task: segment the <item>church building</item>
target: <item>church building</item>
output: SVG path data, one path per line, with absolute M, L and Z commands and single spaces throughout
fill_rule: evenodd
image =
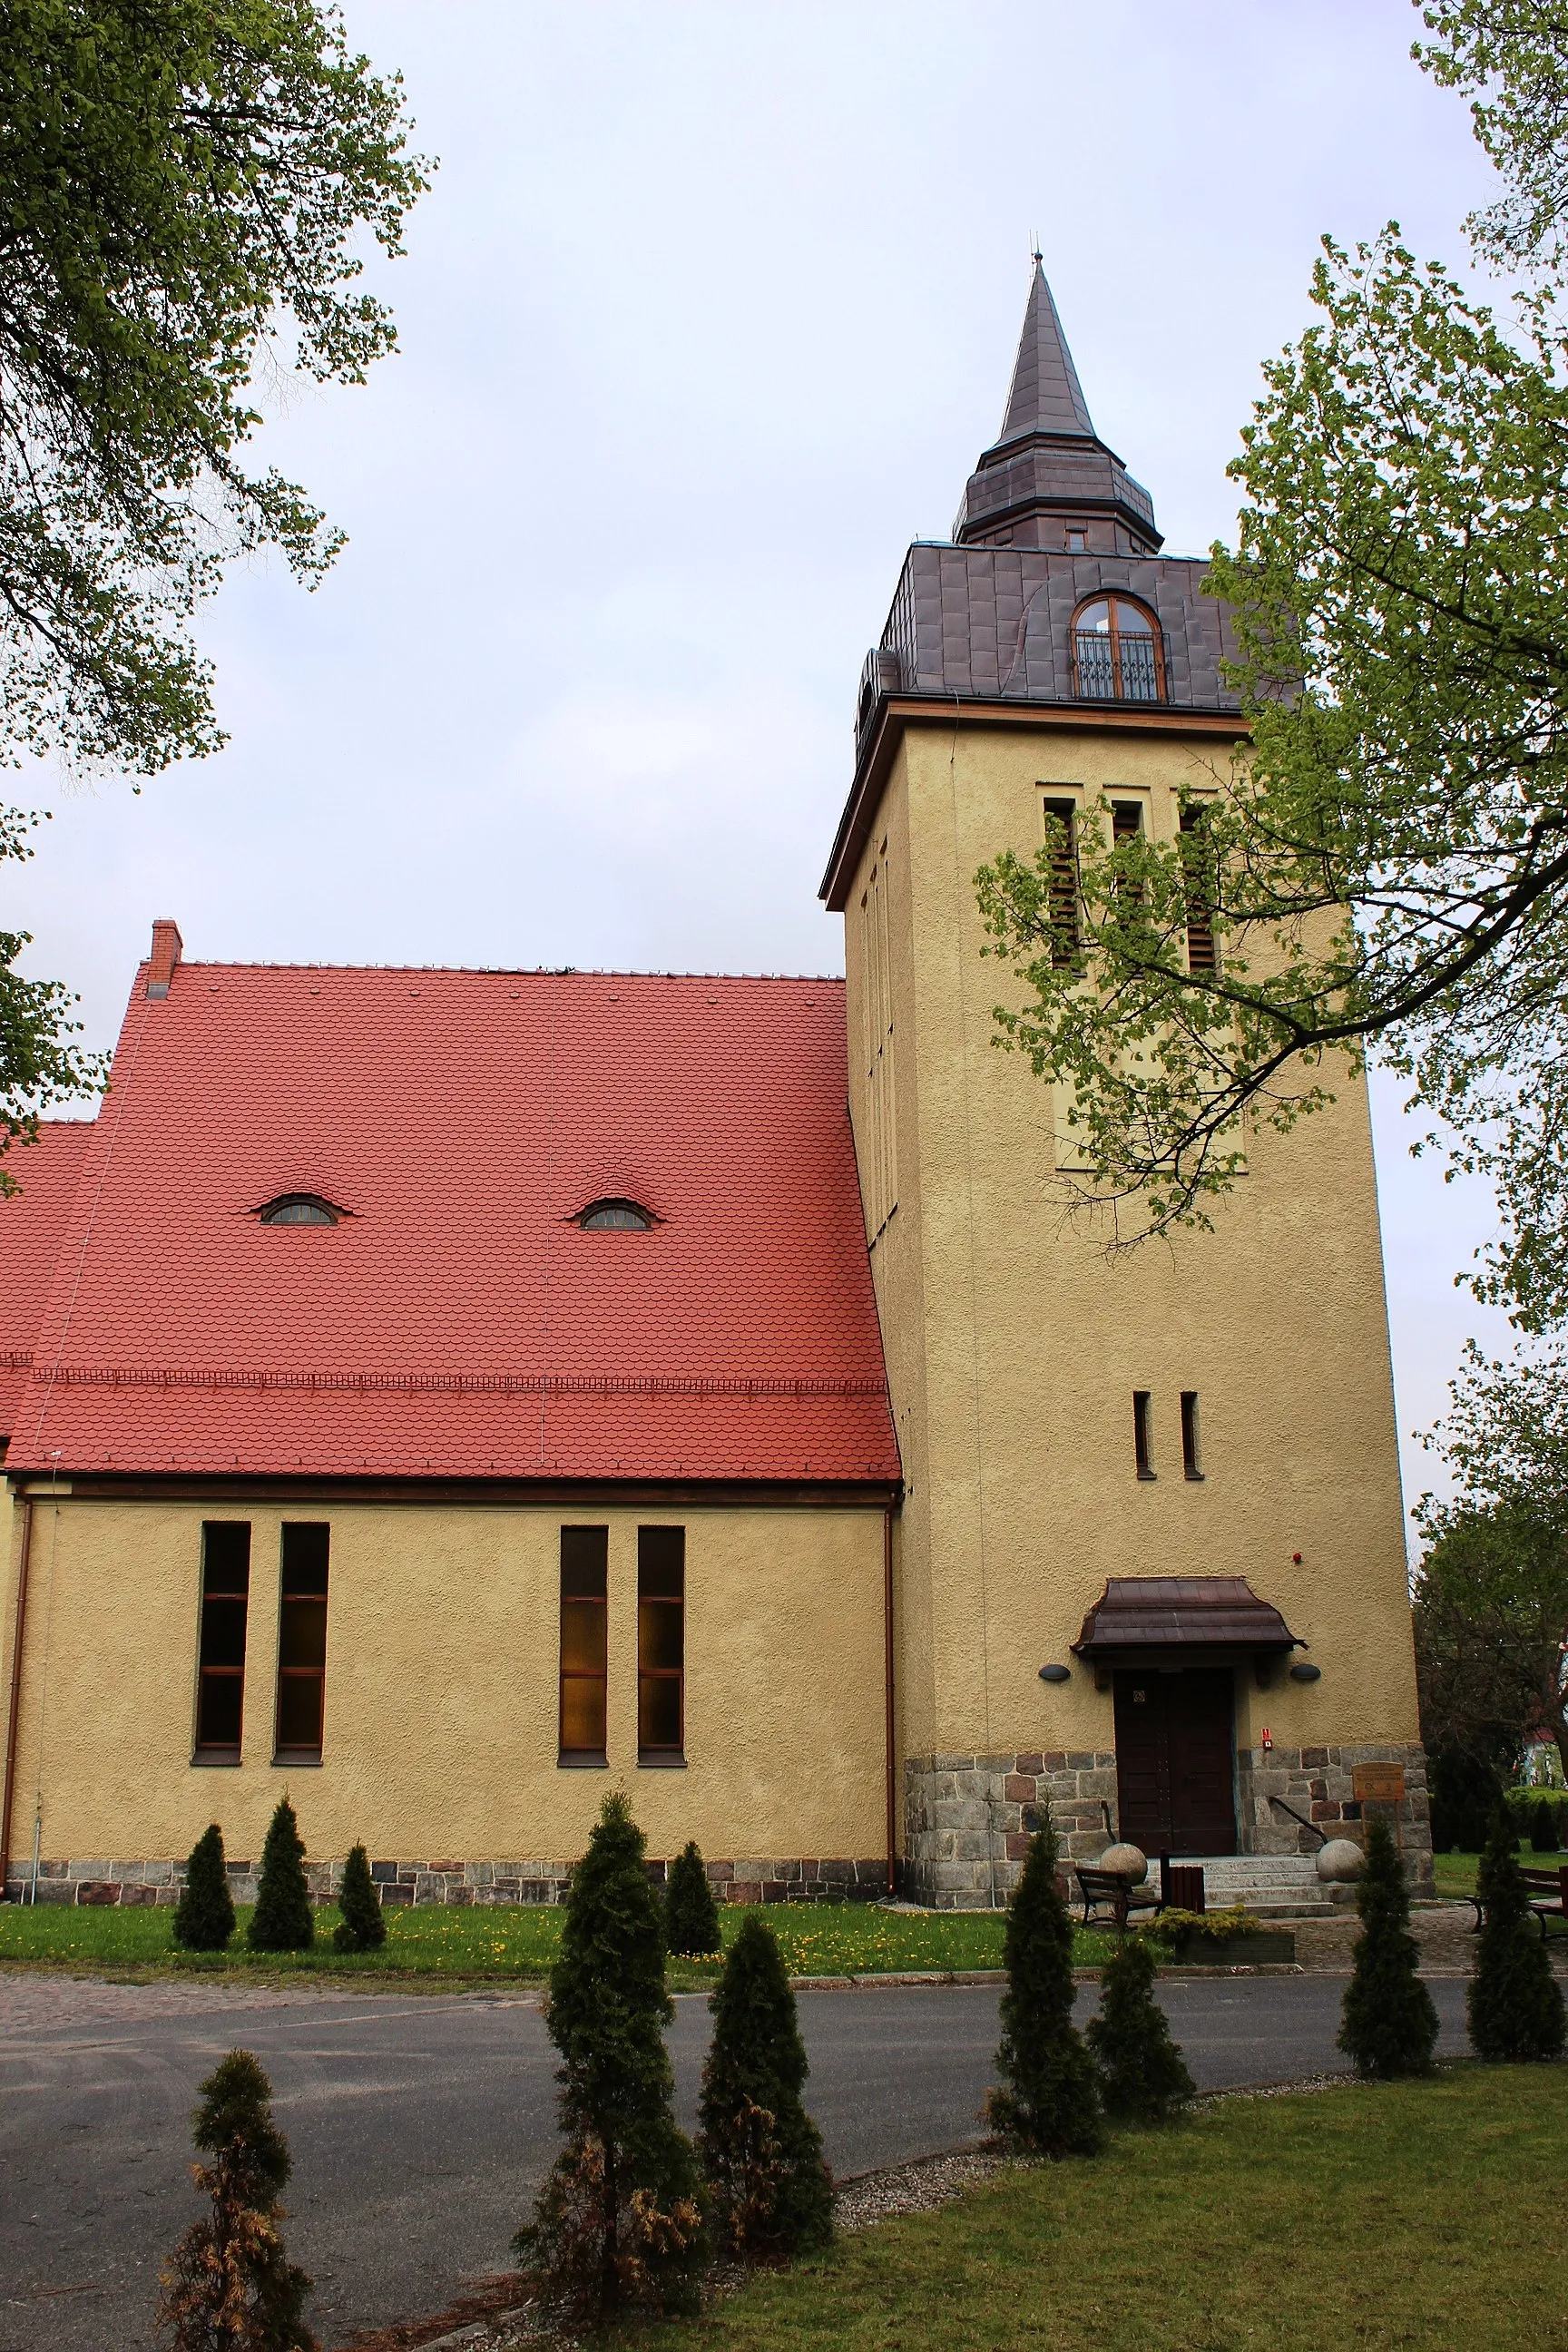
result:
M 0 1425 L 11 1521 L 0 1676 L 6 1726 L 0 1874 L 13 1899 L 169 1902 L 189 1847 L 216 1819 L 245 1895 L 278 1796 L 289 1791 L 323 1893 L 352 1843 L 366 1844 L 385 1902 L 558 1900 L 608 1786 L 626 1788 L 657 1858 L 695 1839 L 731 1899 L 899 1893 L 947 1908 L 1003 1903 L 1042 1807 L 1079 1858 L 1118 1834 L 1173 1858 L 1304 1857 L 1383 1801 L 1418 1874 L 1429 1851 L 1370 1126 L 1364 1084 L 1343 1071 L 1334 1105 L 1286 1137 L 1260 1135 L 1214 1228 L 1108 1259 L 1092 1222 L 1073 1214 L 1076 1132 L 1024 1057 L 992 1050 L 1001 967 L 985 960 L 973 876 L 1005 846 L 1032 857 L 1051 819 L 1166 836 L 1245 749 L 1247 727 L 1226 681 L 1226 621 L 1195 560 L 1163 557 L 1151 499 L 1096 433 L 1043 271 L 1036 268 L 1003 428 L 969 478 L 951 541 L 911 546 L 858 691 L 849 789 L 821 895 L 845 926 L 846 981 L 193 961 L 173 920 L 154 922 L 96 1119 L 50 1122 L 5 1163 L 22 1189 L 0 1203 Z

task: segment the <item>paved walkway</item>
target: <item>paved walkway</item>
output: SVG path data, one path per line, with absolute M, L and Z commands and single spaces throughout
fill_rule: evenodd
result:
M 215 1986 L 120 1986 L 0 1973 L 0 2352 L 136 2352 L 150 2345 L 159 2264 L 198 2209 L 189 2186 L 188 2116 L 198 2082 L 230 2046 L 253 2049 L 269 2072 L 294 2156 L 289 2247 L 317 2279 L 312 2324 L 329 2347 L 363 2327 L 448 2307 L 464 2280 L 508 2266 L 508 2241 L 554 2149 L 554 2055 L 531 2001 L 491 1996 L 346 1995 L 301 1988 L 239 1995 Z M 813 2069 L 807 2095 L 836 2171 L 849 2175 L 974 2141 L 998 2030 L 994 1988 L 935 1987 L 802 1994 L 799 2008 Z M 1334 2045 L 1342 1983 L 1321 1976 L 1166 1980 L 1160 1994 L 1202 2088 L 1294 2077 L 1341 2066 Z M 679 1999 L 670 2039 L 683 2118 L 690 2126 L 709 2021 L 705 1997 Z M 1436 1982 L 1446 2050 L 1463 2050 L 1463 1986 Z M 1079 2011 L 1090 2015 L 1096 1996 L 1085 1988 Z

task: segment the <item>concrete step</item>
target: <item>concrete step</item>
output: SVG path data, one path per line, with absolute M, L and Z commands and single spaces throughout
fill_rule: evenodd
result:
M 1239 1907 L 1259 1919 L 1330 1918 L 1339 1911 L 1332 1891 L 1318 1878 L 1314 1855 L 1244 1855 L 1218 1857 L 1172 1857 L 1178 1865 L 1204 1869 L 1206 1906 L 1211 1910 Z M 1149 1881 L 1158 1885 L 1158 1864 L 1152 1865 Z

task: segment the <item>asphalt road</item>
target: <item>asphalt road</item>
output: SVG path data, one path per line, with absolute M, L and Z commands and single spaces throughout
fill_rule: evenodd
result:
M 311 2322 L 330 2347 L 360 2328 L 447 2307 L 466 2279 L 509 2266 L 508 2241 L 554 2150 L 553 2054 L 534 2008 L 499 1998 L 381 1996 L 221 2003 L 216 1989 L 197 2006 L 169 1987 L 42 1990 L 44 1979 L 0 1978 L 0 2352 L 127 2352 L 150 2345 L 159 2264 L 198 2209 L 189 2184 L 188 2116 L 197 2083 L 229 2047 L 250 2048 L 268 2069 L 294 2158 L 289 2246 L 317 2281 Z M 995 1990 L 952 1987 L 810 1993 L 799 1999 L 812 2072 L 807 2095 L 835 2170 L 846 2176 L 974 2141 L 997 2034 Z M 1166 1981 L 1160 1993 L 1200 2088 L 1287 2079 L 1343 2065 L 1334 2049 L 1342 1980 L 1304 1978 Z M 680 1999 L 670 2039 L 682 2118 L 690 2126 L 709 2021 L 704 1996 Z M 1465 2049 L 1462 1981 L 1435 1981 L 1447 2051 Z

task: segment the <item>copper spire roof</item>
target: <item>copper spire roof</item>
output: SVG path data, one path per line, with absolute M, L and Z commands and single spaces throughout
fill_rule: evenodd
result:
M 1094 438 L 1094 428 L 1040 257 L 1037 254 L 1035 270 L 1005 415 L 996 446 L 1000 446 L 1034 434 Z
M 1149 493 L 1127 474 L 1121 461 L 1096 433 L 1042 263 L 1037 255 L 1005 415 L 998 440 L 979 457 L 952 531 L 959 544 L 1021 545 L 1068 551 L 1126 555 L 1152 555 L 1162 543 Z

